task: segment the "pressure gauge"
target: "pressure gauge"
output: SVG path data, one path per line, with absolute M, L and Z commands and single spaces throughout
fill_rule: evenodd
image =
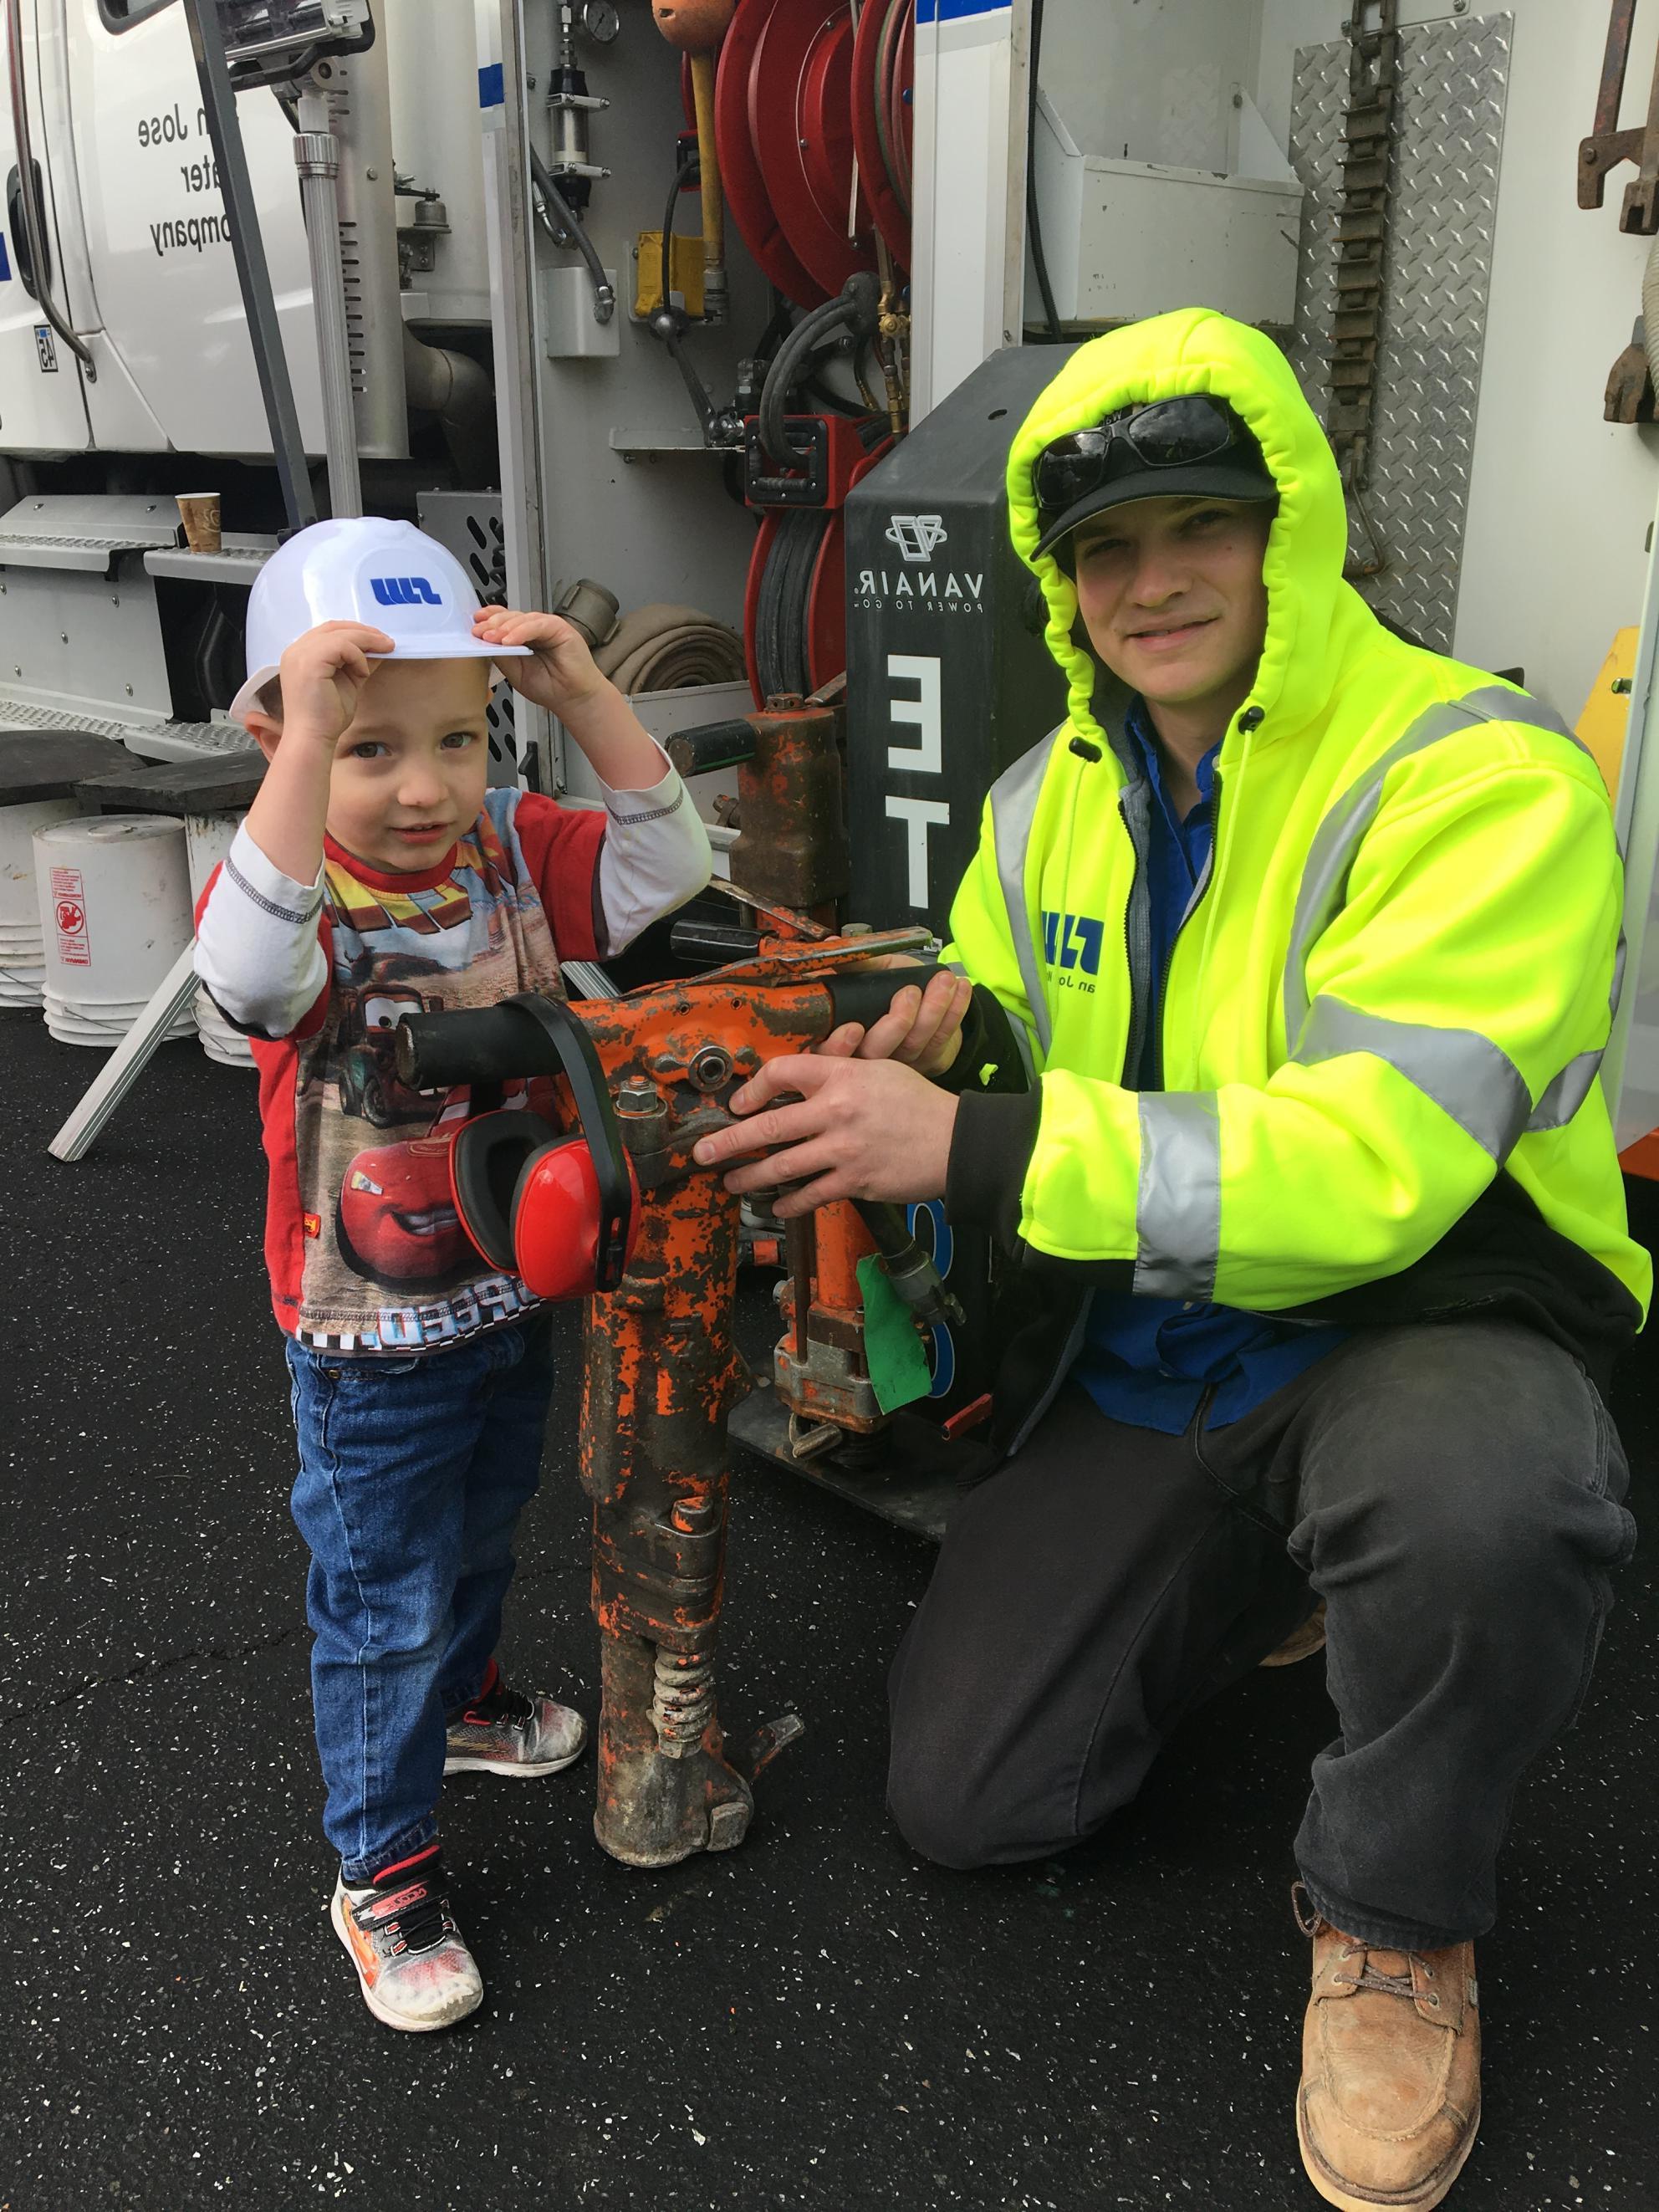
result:
M 619 10 L 614 0 L 585 0 L 582 10 L 582 24 L 586 35 L 597 43 L 606 46 L 617 37 L 620 26 Z

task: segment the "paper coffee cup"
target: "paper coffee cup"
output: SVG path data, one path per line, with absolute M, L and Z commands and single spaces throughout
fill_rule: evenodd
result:
M 198 553 L 219 552 L 222 549 L 220 495 L 217 492 L 176 495 L 187 547 Z

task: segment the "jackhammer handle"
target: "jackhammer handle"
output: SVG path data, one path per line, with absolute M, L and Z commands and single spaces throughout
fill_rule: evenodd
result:
M 544 1028 L 522 1008 L 508 1001 L 495 1006 L 404 1017 L 397 1026 L 395 1048 L 398 1076 L 411 1088 L 429 1091 L 464 1083 L 486 1084 L 563 1073 L 560 1059 Z M 866 1027 L 887 1011 L 896 993 L 910 984 L 925 985 L 938 968 L 919 963 L 900 969 L 857 969 L 825 978 L 821 985 L 831 1001 L 833 1024 L 855 1020 Z M 767 996 L 766 986 L 759 986 L 756 995 Z
M 752 758 L 757 746 L 757 734 L 750 722 L 740 718 L 680 729 L 669 736 L 664 746 L 673 766 L 683 776 L 703 773 L 742 763 Z
M 923 988 L 941 970 L 937 963 L 920 963 L 904 967 L 852 969 L 835 975 L 826 980 L 836 1025 L 855 1022 L 867 1029 L 890 1011 L 893 999 L 901 989 L 913 986 Z
M 562 1073 L 556 1047 L 544 1029 L 521 1008 L 506 1002 L 494 1006 L 403 1017 L 395 1033 L 396 1060 L 400 1079 L 411 1088 L 429 1091 L 464 1083 L 483 1084 Z

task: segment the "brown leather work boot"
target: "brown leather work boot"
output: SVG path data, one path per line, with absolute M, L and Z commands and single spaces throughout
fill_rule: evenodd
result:
M 1304 1622 L 1280 1645 L 1259 1662 L 1261 1668 L 1270 1669 L 1291 1666 L 1322 1650 L 1326 1644 L 1326 1601 L 1322 1599 Z
M 1473 1945 L 1467 1942 L 1425 1952 L 1405 1952 L 1366 1945 L 1304 1911 L 1298 1885 L 1297 1922 L 1313 1939 L 1313 1987 L 1304 2030 L 1304 2074 L 1297 2102 L 1297 2133 L 1305 2169 L 1323 2199 L 1350 2212 L 1390 2206 L 1421 2212 L 1442 2203 L 1474 2146 L 1480 2118 L 1480 2031 Z

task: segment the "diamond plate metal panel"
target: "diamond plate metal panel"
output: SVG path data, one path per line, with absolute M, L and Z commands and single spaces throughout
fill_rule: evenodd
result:
M 1388 561 L 1385 572 L 1363 586 L 1370 603 L 1437 650 L 1449 652 L 1455 626 L 1484 338 L 1514 16 L 1504 12 L 1402 30 L 1392 204 L 1367 509 Z M 1297 52 L 1289 157 L 1309 196 L 1298 275 L 1296 333 L 1290 356 L 1322 420 L 1329 400 L 1326 367 L 1335 309 L 1334 244 L 1341 119 L 1346 100 L 1348 46 L 1341 40 Z M 1356 522 L 1352 550 L 1361 560 L 1370 553 L 1369 538 Z
M 472 577 L 480 598 L 487 602 L 503 599 L 506 569 L 501 495 L 494 492 L 432 492 L 421 493 L 416 500 L 419 526 L 451 552 Z M 515 738 L 512 690 L 503 680 L 493 685 L 487 711 L 490 759 L 489 781 L 492 785 L 510 785 L 520 781 L 524 765 Z

